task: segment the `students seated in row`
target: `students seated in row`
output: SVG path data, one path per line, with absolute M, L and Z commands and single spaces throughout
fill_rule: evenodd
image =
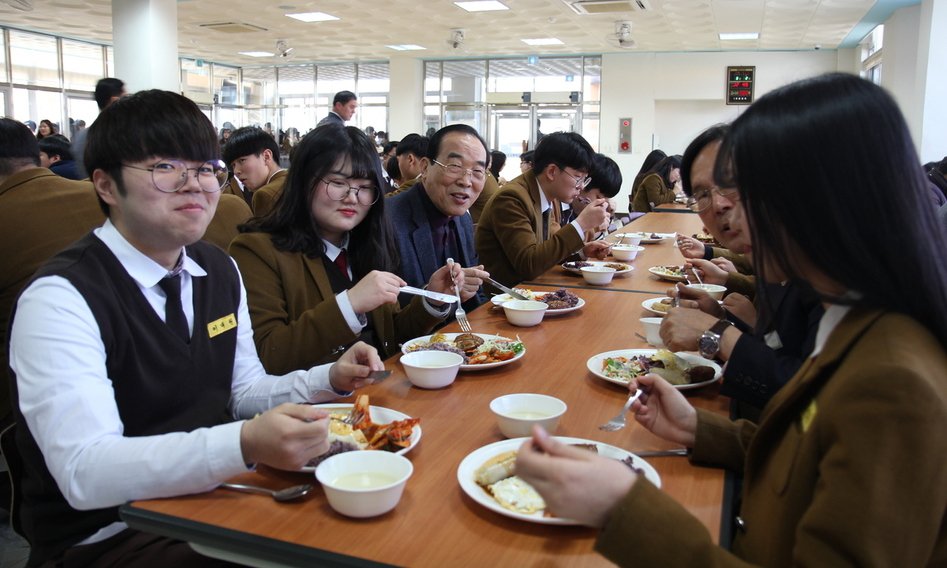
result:
M 247 199 L 255 215 L 261 216 L 270 211 L 281 194 L 287 175 L 287 170 L 280 166 L 280 150 L 274 138 L 258 127 L 243 127 L 235 131 L 230 137 L 223 150 L 224 162 L 241 184 L 243 196 Z

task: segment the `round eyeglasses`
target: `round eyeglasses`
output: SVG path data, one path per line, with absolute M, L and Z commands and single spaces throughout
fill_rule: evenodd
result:
M 580 177 L 574 176 L 564 169 L 565 168 L 560 167 L 561 171 L 572 179 L 575 183 L 575 189 L 583 189 L 587 187 L 591 182 L 591 177 L 586 175 L 587 176 Z
M 220 191 L 227 182 L 229 173 L 223 161 L 219 160 L 209 160 L 197 167 L 189 168 L 184 162 L 176 160 L 163 160 L 147 168 L 127 164 L 123 164 L 124 167 L 151 172 L 154 187 L 164 193 L 176 193 L 187 184 L 188 172 L 193 171 L 200 187 L 204 192 L 211 193 Z
M 374 186 L 350 186 L 348 181 L 337 179 L 321 179 L 326 185 L 326 193 L 331 200 L 342 201 L 346 199 L 350 194 L 354 193 L 357 201 L 363 205 L 373 205 L 378 199 L 379 193 Z
M 713 204 L 713 193 L 716 193 L 723 198 L 733 202 L 740 201 L 740 194 L 738 188 L 721 188 L 714 186 L 707 189 L 702 188 L 694 191 L 691 198 L 693 202 L 689 207 L 694 211 L 699 213 L 708 210 Z
M 469 169 L 457 164 L 444 164 L 433 159 L 433 163 L 445 169 L 449 176 L 453 178 L 460 178 L 465 175 L 470 174 L 475 180 L 483 180 L 485 176 L 485 170 L 480 168 Z

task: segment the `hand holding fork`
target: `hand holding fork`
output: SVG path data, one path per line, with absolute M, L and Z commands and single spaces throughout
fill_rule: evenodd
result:
M 457 300 L 457 307 L 454 313 L 455 318 L 462 331 L 465 333 L 470 333 L 472 329 L 466 315 L 466 311 L 462 308 L 462 302 L 459 290 L 455 282 L 454 286 L 454 290 Z M 453 279 L 454 260 L 448 257 L 447 262 L 451 278 Z

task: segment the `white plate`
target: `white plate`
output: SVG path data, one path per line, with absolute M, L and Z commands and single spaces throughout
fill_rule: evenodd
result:
M 579 523 L 570 519 L 544 516 L 542 510 L 532 514 L 524 514 L 512 511 L 503 507 L 483 488 L 475 482 L 475 471 L 492 457 L 508 451 L 517 451 L 527 438 L 515 438 L 492 443 L 473 451 L 464 458 L 458 467 L 457 473 L 458 481 L 463 491 L 478 504 L 507 517 L 536 523 L 554 525 L 575 525 Z M 635 467 L 642 470 L 646 479 L 659 488 L 661 487 L 660 477 L 655 469 L 643 459 L 615 446 L 592 440 L 558 436 L 554 438 L 562 443 L 573 444 L 595 444 L 601 456 L 620 460 L 631 456 Z
M 578 297 L 578 303 L 573 307 L 557 309 L 547 309 L 545 313 L 546 316 L 554 316 L 572 312 L 582 308 L 585 304 L 584 299 Z M 515 299 L 509 295 L 504 293 L 492 297 L 491 302 L 497 306 L 502 306 L 503 302 L 510 301 Z M 531 292 L 525 295 L 534 297 L 539 296 L 543 296 L 548 292 Z M 522 292 L 518 288 L 517 292 Z
M 621 357 L 630 358 L 644 355 L 652 356 L 656 353 L 657 349 L 626 349 L 606 352 L 595 355 L 588 359 L 587 368 L 594 375 L 606 381 L 621 385 L 627 385 L 628 381 L 609 377 L 601 372 L 603 359 L 614 357 Z M 679 390 L 686 390 L 698 388 L 711 384 L 719 380 L 722 374 L 722 369 L 718 364 L 693 353 L 677 352 L 676 354 L 693 366 L 704 365 L 713 368 L 715 372 L 713 379 L 701 382 L 673 386 Z
M 622 270 L 616 270 L 613 276 L 618 276 L 630 273 L 635 268 L 626 262 L 612 261 L 607 262 L 603 261 L 583 261 L 589 263 L 589 265 L 596 266 L 604 266 L 607 264 L 624 265 L 626 268 Z M 580 275 L 582 274 L 581 269 L 570 266 L 566 266 L 571 263 L 564 263 L 560 266 L 565 270 L 572 273 Z
M 509 360 L 491 363 L 481 364 L 464 364 L 460 366 L 460 370 L 467 371 L 477 371 L 490 369 L 506 365 L 514 362 L 522 358 L 526 352 L 525 343 L 524 349 Z M 403 344 L 402 349 L 402 353 L 409 353 L 408 348 L 415 343 L 428 343 L 433 335 L 428 335 L 413 339 Z M 489 334 L 473 333 L 477 336 L 485 340 L 492 339 L 511 339 L 505 337 Z M 444 333 L 448 340 L 452 340 L 457 337 L 461 333 Z
M 667 313 L 666 311 L 664 312 L 652 308 L 654 304 L 662 302 L 666 297 L 657 297 L 644 300 L 641 305 L 644 309 L 660 317 L 664 317 Z
M 630 232 L 624 234 L 641 237 L 640 244 L 655 244 L 670 238 L 676 238 L 677 233 L 639 232 Z M 658 238 L 652 238 L 651 235 L 656 235 Z
M 674 282 L 686 282 L 686 278 L 683 276 L 678 276 L 670 274 L 664 271 L 663 266 L 654 266 L 650 268 L 649 267 L 648 271 L 661 279 L 662 279 Z
M 387 424 L 396 421 L 410 418 L 408 415 L 391 409 L 370 405 L 370 416 L 373 423 L 380 424 Z M 349 413 L 354 405 L 349 403 L 326 403 L 311 405 L 316 408 L 326 410 L 330 412 Z M 416 424 L 413 428 L 410 439 L 410 445 L 394 453 L 398 455 L 402 455 L 408 452 L 418 444 L 422 436 L 422 432 L 420 424 Z M 305 466 L 299 471 L 308 472 L 314 472 L 316 468 L 309 466 Z M 376 451 L 374 450 L 364 450 L 367 451 Z

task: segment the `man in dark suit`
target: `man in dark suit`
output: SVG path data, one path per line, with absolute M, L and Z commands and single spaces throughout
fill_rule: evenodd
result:
M 471 126 L 455 124 L 443 128 L 434 134 L 428 145 L 426 157 L 422 158 L 422 172 L 420 181 L 387 201 L 388 214 L 394 228 L 401 259 L 401 270 L 399 274 L 410 286 L 423 287 L 437 269 L 445 264 L 447 258 L 452 258 L 466 269 L 465 287 L 473 291 L 479 289 L 483 277 L 488 276 L 482 269 L 474 246 L 472 221 L 467 211 L 482 192 L 487 173 L 487 144 Z M 464 304 L 465 309 L 472 309 L 485 301 L 485 297 L 479 293 Z M 410 298 L 402 294 L 401 305 L 407 304 Z
M 509 286 L 538 276 L 571 254 L 581 251 L 587 257 L 604 258 L 609 246 L 602 241 L 585 242 L 586 234 L 602 225 L 607 219 L 607 200 L 595 199 L 571 222 L 561 227 L 561 202 L 569 202 L 590 182 L 588 176 L 594 152 L 588 142 L 576 133 L 557 132 L 545 136 L 535 151 L 533 169 L 505 184 L 486 206 L 478 222 L 475 235 L 477 251 L 487 269 L 496 280 Z
M 358 105 L 356 95 L 350 91 L 341 91 L 335 94 L 333 101 L 333 107 L 329 114 L 318 123 L 317 127 L 334 122 L 344 126 L 345 122 L 351 120 L 355 113 Z

